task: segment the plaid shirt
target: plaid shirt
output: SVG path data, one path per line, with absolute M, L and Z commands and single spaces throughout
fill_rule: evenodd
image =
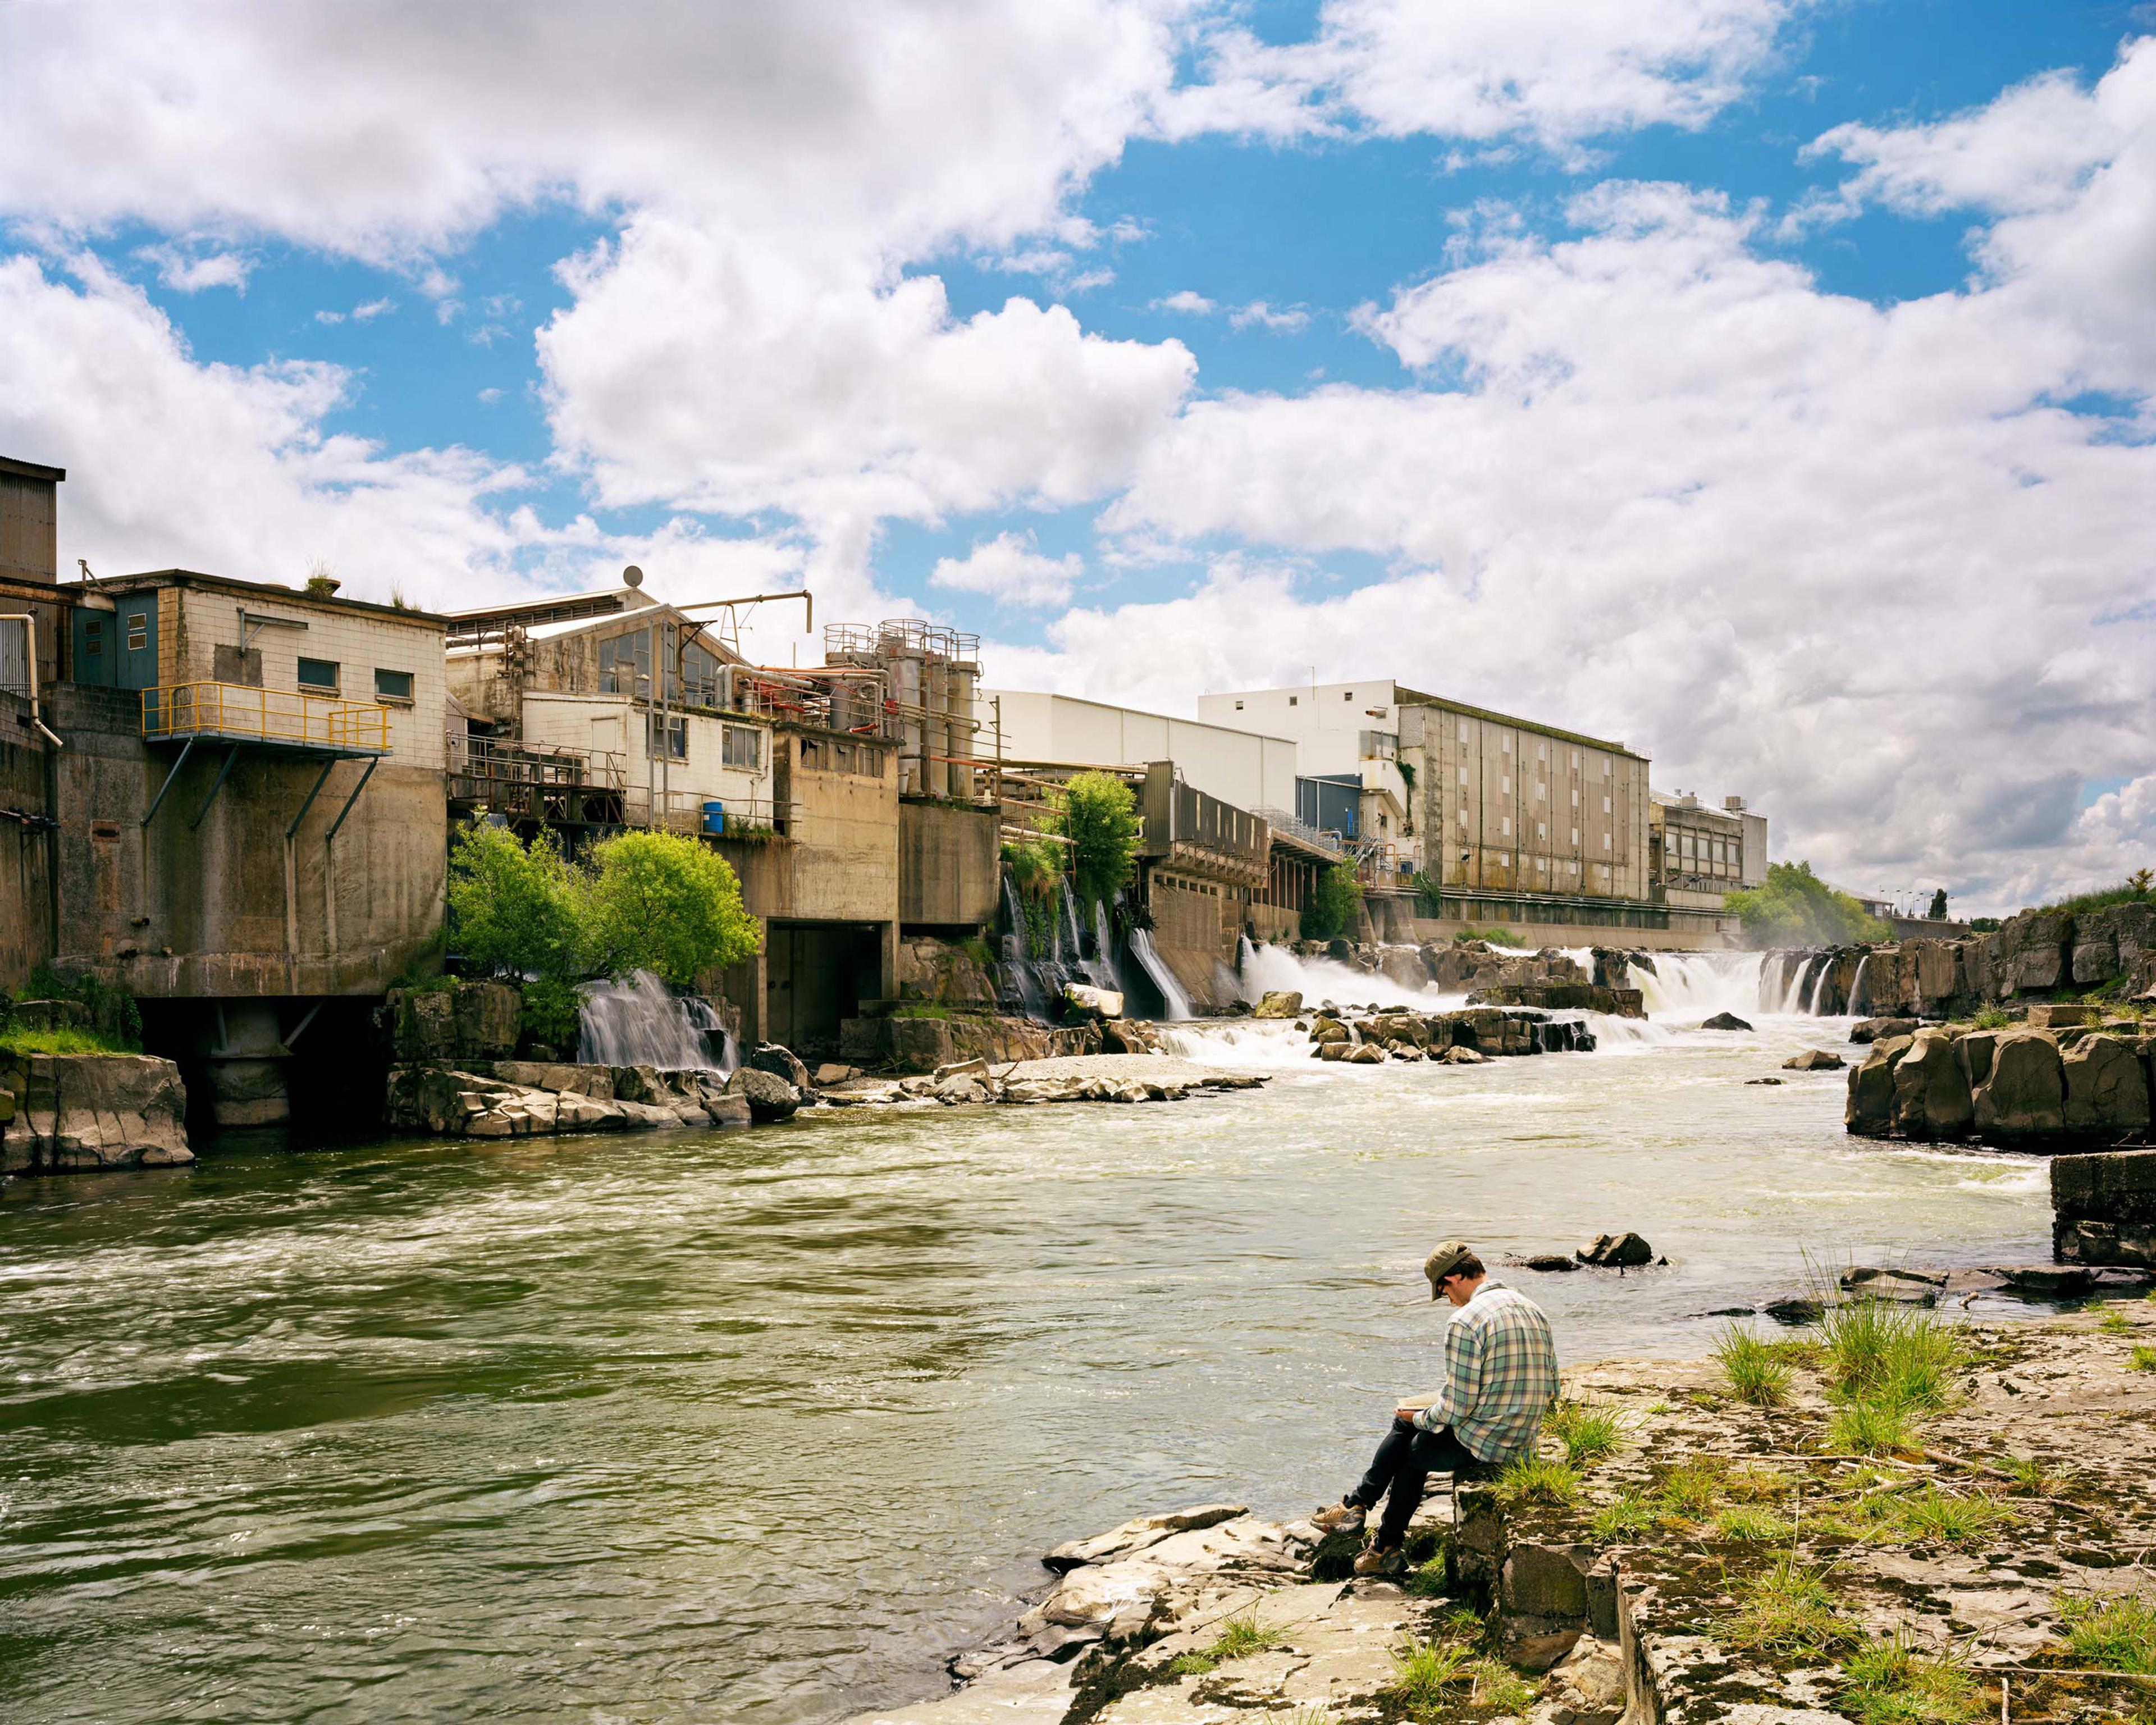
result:
M 1482 1461 L 1504 1463 L 1530 1449 L 1541 1421 L 1559 1391 L 1558 1373 L 1552 1333 L 1545 1315 L 1530 1299 L 1494 1280 L 1485 1280 L 1469 1302 L 1451 1317 L 1445 1332 L 1446 1384 L 1438 1402 L 1414 1417 L 1414 1425 L 1426 1431 L 1449 1425 L 1466 1448 Z

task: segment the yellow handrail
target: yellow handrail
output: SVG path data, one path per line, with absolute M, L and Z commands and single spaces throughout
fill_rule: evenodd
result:
M 141 690 L 141 735 L 149 739 L 207 736 L 390 753 L 387 707 L 294 691 L 271 690 L 215 681 L 199 681 Z

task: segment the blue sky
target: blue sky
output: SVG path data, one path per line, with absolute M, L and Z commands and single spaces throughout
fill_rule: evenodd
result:
M 317 15 L 242 4 L 206 20 L 180 7 L 8 8 L 0 44 L 25 93 L 0 126 L 0 261 L 19 349 L 0 408 L 6 451 L 69 465 L 67 554 L 120 567 L 191 561 L 275 579 L 326 561 L 362 593 L 397 587 L 442 605 L 603 579 L 630 559 L 681 598 L 812 582 L 826 616 L 922 609 L 986 637 L 991 680 L 1041 682 L 1181 711 L 1204 690 L 1369 670 L 1646 742 L 1661 782 L 1773 804 L 1779 850 L 1994 902 L 2122 872 L 2156 829 L 2149 723 L 2150 237 L 2156 18 L 2148 6 L 1888 0 L 1524 0 L 1500 8 L 1342 0 L 1322 7 L 1095 1 L 858 7 L 819 2 L 705 18 L 633 4 L 609 28 L 543 3 L 486 36 L 385 4 Z

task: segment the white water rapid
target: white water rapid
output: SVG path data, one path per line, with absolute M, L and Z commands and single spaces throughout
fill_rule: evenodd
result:
M 664 1070 L 697 1069 L 731 1074 L 739 1062 L 733 1040 L 710 1007 L 700 999 L 675 996 L 652 972 L 639 969 L 625 981 L 604 981 L 583 985 L 578 1058 L 582 1063 L 612 1065 L 647 1065 Z
M 1630 967 L 1630 983 L 1641 991 L 1642 1002 L 1651 1018 L 1701 1019 L 1726 1011 L 1747 1018 L 1779 1008 L 1763 1003 L 1761 989 L 1763 955 L 1757 952 L 1656 952 L 1651 955 L 1652 973 L 1641 964 Z

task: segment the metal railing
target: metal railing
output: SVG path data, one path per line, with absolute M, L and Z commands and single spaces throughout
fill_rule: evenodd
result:
M 1265 820 L 1273 830 L 1292 836 L 1304 843 L 1345 859 L 1348 852 L 1338 834 L 1317 829 L 1286 810 L 1270 807 L 1260 807 L 1250 811 Z
M 346 750 L 385 755 L 390 752 L 388 708 L 377 704 L 348 701 L 337 697 L 212 681 L 199 681 L 141 690 L 141 735 L 146 739 L 182 739 L 199 737 L 286 745 L 294 747 Z

